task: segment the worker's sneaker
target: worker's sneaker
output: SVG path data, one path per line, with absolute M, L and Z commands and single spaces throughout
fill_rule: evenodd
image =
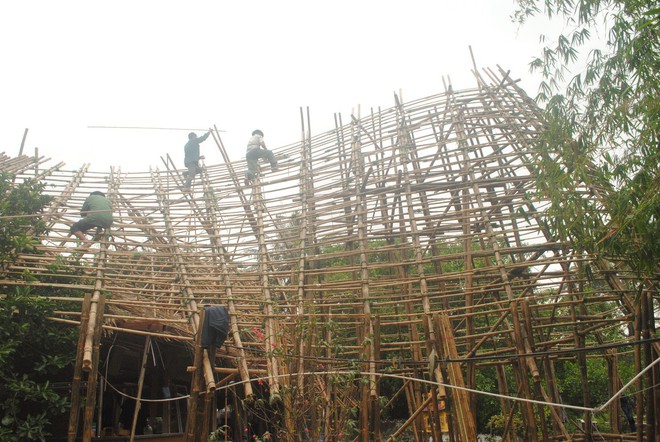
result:
M 276 172 L 279 171 L 279 168 L 276 164 L 275 166 L 271 166 L 271 170 L 272 172 Z
M 250 186 L 251 184 L 251 180 L 250 180 L 246 178 L 244 181 L 245 186 Z

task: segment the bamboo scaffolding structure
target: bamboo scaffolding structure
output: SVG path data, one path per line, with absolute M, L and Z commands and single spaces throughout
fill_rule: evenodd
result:
M 411 418 L 399 432 L 416 441 L 448 435 L 453 442 L 476 432 L 475 412 L 479 394 L 452 390 L 458 386 L 475 389 L 480 373 L 493 373 L 494 391 L 544 403 L 535 404 L 499 398 L 506 440 L 514 440 L 514 416 L 522 413 L 524 437 L 556 440 L 591 436 L 590 413 L 585 413 L 585 434 L 576 434 L 564 421 L 556 367 L 568 361 L 578 364 L 585 393 L 582 406 L 590 408 L 588 359 L 603 359 L 608 365 L 612 393 L 625 361 L 634 360 L 637 373 L 658 356 L 652 308 L 658 301 L 657 281 L 641 281 L 615 258 L 577 253 L 568 239 L 554 237 L 547 223 L 548 202 L 536 190 L 533 160 L 543 154 L 535 147 L 545 127 L 541 112 L 510 75 L 500 68 L 479 70 L 474 65 L 475 88 L 455 90 L 448 78 L 442 93 L 407 101 L 394 93 L 392 107 L 363 112 L 359 107 L 346 119 L 335 113 L 333 130 L 312 134 L 309 110 L 300 109 L 301 131 L 298 141 L 275 149 L 280 170 L 260 175 L 255 186 L 243 186 L 244 159 L 231 159 L 215 126 L 211 131 L 224 163 L 204 165 L 190 193 L 182 192 L 182 169 L 166 154 L 162 167 L 145 172 L 97 171 L 87 165 L 72 171 L 37 154 L 12 158 L 0 153 L 0 171 L 15 174 L 14 186 L 24 181 L 45 183 L 44 194 L 53 198 L 43 213 L 33 214 L 47 224 L 48 230 L 38 235 L 34 253 L 21 253 L 14 261 L 0 263 L 0 293 L 32 285 L 60 305 L 49 319 L 81 328 L 80 366 L 90 378 L 95 370 L 95 339 L 122 335 L 193 346 L 199 331 L 199 312 L 202 305 L 225 305 L 229 313 L 229 333 L 224 352 L 199 354 L 204 391 L 227 386 L 228 378 L 216 384 L 212 373 L 232 374 L 240 385 L 226 403 L 243 403 L 248 411 L 232 420 L 234 426 L 255 418 L 253 400 L 265 393 L 255 382 L 263 377 L 272 398 L 282 398 L 283 427 L 296 432 L 313 421 L 313 437 L 337 438 L 351 408 L 359 409 L 360 440 L 374 440 L 382 429 L 378 426 L 384 371 L 404 374 L 418 380 L 388 386 Z M 74 258 L 69 232 L 88 193 L 104 189 L 113 204 L 114 223 L 104 240 Z M 658 420 L 658 410 L 647 405 L 658 397 L 640 390 L 655 384 L 651 375 L 632 384 L 637 416 Z M 364 384 L 353 385 L 332 375 L 296 376 L 311 371 L 350 371 L 356 368 L 365 373 Z M 441 434 L 438 400 L 446 400 L 450 433 Z M 610 408 L 610 434 L 623 434 L 615 402 Z M 73 389 L 68 438 L 76 437 L 78 419 Z M 441 350 L 455 360 L 436 370 L 426 369 Z M 579 188 L 585 197 L 603 201 L 608 189 Z M 657 427 L 639 427 L 639 439 L 657 433 Z M 79 395 L 82 373 L 73 376 Z M 106 296 L 104 312 L 98 309 L 102 294 Z M 631 346 L 644 337 L 649 344 Z M 206 399 L 200 413 L 213 404 Z M 461 424 L 454 417 L 470 416 Z M 433 318 L 442 317 L 442 328 Z

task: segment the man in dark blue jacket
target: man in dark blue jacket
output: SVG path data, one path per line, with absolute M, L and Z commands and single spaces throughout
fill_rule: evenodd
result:
M 230 320 L 228 312 L 224 306 L 218 305 L 206 305 L 204 308 L 204 320 L 201 329 L 201 346 L 208 351 L 210 361 L 214 367 L 215 361 L 216 350 L 222 346 L 227 338 L 229 332 Z
M 184 148 L 185 157 L 184 158 L 184 164 L 188 170 L 183 174 L 185 179 L 184 191 L 188 193 L 195 175 L 201 172 L 201 168 L 199 165 L 199 160 L 204 158 L 204 156 L 200 156 L 200 143 L 206 140 L 210 134 L 210 131 L 198 138 L 194 132 L 189 133 L 188 137 L 189 139 Z

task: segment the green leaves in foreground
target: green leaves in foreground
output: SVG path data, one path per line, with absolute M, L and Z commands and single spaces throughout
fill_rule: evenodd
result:
M 75 349 L 75 328 L 63 327 L 46 319 L 52 313 L 53 305 L 43 298 L 33 295 L 28 287 L 18 287 L 15 291 L 0 299 L 0 441 L 44 440 L 50 433 L 50 426 L 65 413 L 68 402 L 68 390 L 58 391 L 54 388 L 51 379 L 56 379 L 62 373 L 62 369 L 69 366 L 73 360 Z

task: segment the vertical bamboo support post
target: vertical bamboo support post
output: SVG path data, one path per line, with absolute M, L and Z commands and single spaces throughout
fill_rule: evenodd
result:
M 315 211 L 312 206 L 313 184 L 311 180 L 312 159 L 309 123 L 309 113 L 307 134 L 305 128 L 305 121 L 302 108 L 300 108 L 301 126 L 301 144 L 300 189 L 301 203 L 300 208 L 301 212 L 299 216 L 301 220 L 300 229 L 298 233 L 299 243 L 296 301 L 296 315 L 298 326 L 300 331 L 297 349 L 298 353 L 297 369 L 298 373 L 306 373 L 305 354 L 306 356 L 305 342 L 307 341 L 311 348 L 313 335 L 307 332 L 307 321 L 305 321 L 305 304 L 306 292 L 305 288 L 307 283 L 306 269 L 309 264 L 307 257 L 310 243 L 309 238 L 311 219 L 311 214 Z M 293 397 L 288 393 L 285 399 L 288 403 L 285 408 L 285 425 L 288 434 L 294 435 L 296 423 L 294 417 L 290 411 L 293 407 Z M 296 394 L 298 400 L 303 401 L 305 397 L 305 376 L 298 376 L 296 380 L 297 386 Z M 313 425 L 314 432 L 318 432 L 318 425 Z M 296 332 L 291 335 L 296 337 Z M 311 435 L 315 438 L 319 435 Z
M 90 306 L 89 319 L 87 327 L 85 340 L 82 366 L 84 370 L 88 372 L 95 368 L 92 361 L 93 357 L 94 342 L 95 336 L 95 330 L 99 313 L 99 301 L 101 297 L 101 289 L 103 285 L 102 274 L 101 277 L 96 279 L 94 292 L 90 301 Z
M 371 391 L 371 381 L 368 386 L 361 382 L 360 389 L 359 432 L 360 430 L 359 440 L 366 442 L 371 440 L 371 434 L 372 404 L 370 393 Z M 362 329 L 358 336 L 360 340 L 359 347 L 362 347 L 361 357 L 369 361 L 373 359 L 368 350 L 371 346 L 371 343 L 367 344 L 368 349 L 364 350 L 365 342 L 374 338 L 368 338 L 371 319 L 370 315 L 364 315 L 362 325 Z M 371 362 L 367 362 L 365 365 L 369 366 Z M 372 375 L 368 375 L 370 380 L 371 376 Z
M 477 439 L 476 421 L 473 416 L 468 395 L 462 390 L 455 390 L 452 394 L 458 415 L 459 416 L 456 420 L 459 426 L 460 440 L 465 441 L 472 441 Z M 448 357 L 452 359 L 458 359 L 458 354 L 454 338 L 453 330 L 448 316 L 443 313 L 436 313 L 434 316 L 434 326 L 443 337 L 442 342 L 443 353 Z M 446 364 L 449 375 L 449 380 L 452 385 L 463 387 L 465 386 L 460 364 L 456 362 L 450 362 Z
M 263 191 L 259 176 L 257 177 L 254 185 L 258 244 L 258 263 L 260 275 L 261 290 L 263 294 L 264 304 L 263 311 L 264 311 L 266 331 L 266 339 L 264 343 L 267 358 L 268 380 L 270 392 L 270 397 L 274 400 L 280 393 L 279 365 L 278 358 L 273 354 L 278 348 L 277 334 L 278 334 L 274 309 L 274 301 L 272 300 L 269 279 L 269 273 L 267 264 L 268 258 L 268 251 L 265 239 Z
M 521 302 L 523 323 L 521 325 L 521 336 L 526 352 L 535 353 L 533 338 L 533 316 L 528 299 L 522 299 Z M 546 393 L 541 384 L 541 376 L 539 371 L 533 358 L 527 358 L 526 362 L 533 379 L 535 393 L 538 399 L 549 402 L 550 398 Z M 538 403 L 537 408 L 538 419 L 541 421 L 541 432 L 543 441 L 549 438 L 547 430 L 548 425 L 545 416 L 545 406 Z M 555 407 L 550 407 L 549 410 L 551 416 L 558 425 L 563 425 Z
M 408 261 L 408 255 L 410 246 L 407 239 L 407 230 L 404 216 L 402 191 L 403 187 L 402 183 L 403 173 L 397 173 L 397 180 L 396 191 L 398 195 L 394 200 L 399 202 L 396 205 L 398 216 L 401 262 Z M 420 407 L 423 400 L 420 384 L 415 382 L 410 384 L 405 390 L 407 401 L 408 410 L 411 415 Z M 413 343 L 412 354 L 414 360 L 422 360 L 423 356 L 421 346 L 419 343 L 421 340 L 416 323 L 410 323 L 408 327 L 410 339 Z M 419 442 L 422 436 L 422 425 L 419 425 L 420 419 L 412 421 L 415 442 Z M 396 267 L 400 279 L 405 281 L 409 279 L 409 274 L 408 265 L 400 265 Z M 408 319 L 414 317 L 414 310 L 411 302 L 406 301 L 404 305 L 405 312 Z M 407 282 L 401 286 L 402 296 L 413 291 L 412 282 Z M 416 366 L 412 366 L 414 377 L 422 377 L 421 370 Z
M 525 397 L 530 398 L 530 388 L 527 373 L 525 369 L 526 365 L 524 356 L 525 352 L 520 342 L 522 335 L 521 327 L 519 318 L 518 303 L 517 299 L 510 301 L 510 312 L 512 319 L 514 336 L 514 340 L 519 357 L 518 360 L 516 377 L 519 385 L 519 389 Z M 536 426 L 531 424 L 536 422 L 533 407 L 529 402 L 524 402 L 520 404 L 521 410 L 526 423 L 526 437 L 533 441 L 537 440 Z
M 466 171 L 469 166 L 466 162 L 464 165 L 465 169 L 462 177 L 464 184 L 461 194 L 461 206 L 463 214 L 462 222 L 463 226 L 463 259 L 465 271 L 465 286 L 466 328 L 465 332 L 468 337 L 468 344 L 469 348 L 474 348 L 475 342 L 474 336 L 475 332 L 475 319 L 473 314 L 474 310 L 473 277 L 473 266 L 472 249 L 473 239 L 471 229 L 471 199 L 469 189 L 467 185 L 469 178 Z M 470 387 L 474 388 L 476 384 L 476 365 L 472 362 L 466 362 L 467 383 Z M 470 395 L 470 400 L 472 411 L 475 414 L 477 410 L 477 404 L 475 395 Z
M 654 351 L 652 343 L 647 342 L 655 338 L 655 328 L 654 305 L 651 291 L 647 290 L 643 290 L 641 294 L 640 301 L 642 312 L 642 337 L 646 342 L 643 346 L 645 365 L 648 366 L 652 364 L 658 356 Z M 658 388 L 648 388 L 646 391 L 646 418 L 645 430 L 647 440 L 658 440 L 657 435 L 656 409 L 658 405 L 656 401 L 658 393 Z M 657 378 L 658 372 L 657 364 L 656 367 L 648 371 L 645 376 L 647 380 L 647 385 L 657 387 L 659 379 Z
M 202 339 L 202 331 L 201 327 L 196 332 L 194 344 L 194 355 L 193 366 L 187 370 L 191 372 L 191 385 L 188 410 L 185 431 L 184 442 L 193 442 L 197 441 L 198 432 L 197 428 L 199 400 L 203 389 L 203 356 L 204 350 L 201 345 Z M 203 325 L 205 313 L 203 307 L 198 314 Z
M 660 436 L 660 388 L 653 388 L 649 393 L 649 401 L 653 404 L 655 420 L 654 421 L 654 432 L 656 439 Z M 657 317 L 655 313 L 653 293 L 650 289 L 646 291 L 648 300 L 647 309 L 649 317 L 649 331 L 650 337 L 657 338 Z M 654 361 L 660 358 L 660 347 L 656 346 L 657 342 L 655 343 L 647 343 L 652 360 Z M 651 374 L 649 374 L 651 380 L 656 387 L 660 382 L 660 367 L 656 363 Z
M 577 313 L 575 308 L 575 304 L 571 304 L 570 307 L 571 317 L 574 322 L 573 331 L 573 341 L 578 352 L 577 357 L 578 366 L 580 374 L 582 389 L 583 407 L 590 407 L 590 397 L 588 381 L 586 353 L 584 351 L 584 336 L 581 329 L 580 322 L 577 318 Z M 592 439 L 592 426 L 591 413 L 586 411 L 583 415 L 585 423 L 583 430 L 588 441 Z M 572 284 L 567 284 L 569 292 L 573 297 L 577 298 L 578 294 L 573 294 Z M 571 277 L 566 273 L 565 277 L 567 280 Z
M 373 337 L 374 345 L 373 347 L 374 351 L 372 356 L 373 360 L 373 369 L 375 373 L 379 372 L 380 366 L 376 361 L 381 361 L 381 356 L 380 352 L 381 348 L 381 338 L 380 317 L 376 315 L 372 317 L 372 323 L 371 327 L 374 333 Z M 378 399 L 379 396 L 378 391 L 378 386 L 376 383 L 376 394 L 371 396 L 372 406 L 371 405 L 372 412 L 373 438 L 376 442 L 382 440 L 381 431 L 381 411 Z
M 199 433 L 199 442 L 205 442 L 208 440 L 211 429 L 211 422 L 215 422 L 216 418 L 215 410 L 218 408 L 215 406 L 215 393 L 207 391 L 203 394 L 204 404 L 203 411 L 201 414 L 201 427 Z
M 77 434 L 80 409 L 80 390 L 83 370 L 82 365 L 84 347 L 87 330 L 87 325 L 89 321 L 89 315 L 91 300 L 91 294 L 87 293 L 84 298 L 81 309 L 81 318 L 79 335 L 71 391 L 71 401 L 68 431 L 68 442 L 75 442 Z
M 322 378 L 325 385 L 324 395 L 325 393 L 324 402 L 324 411 L 325 423 L 324 427 L 327 434 L 335 423 L 333 420 L 333 396 L 335 387 L 334 384 L 329 382 L 329 376 L 327 374 Z M 333 335 L 330 325 L 332 321 L 332 309 L 329 307 L 327 318 L 328 325 L 326 328 L 324 338 L 327 344 L 325 351 L 325 356 L 329 361 L 333 357 L 332 350 Z
M 151 335 L 146 335 L 142 358 L 137 388 L 136 398 L 136 402 L 133 415 L 131 429 L 130 438 L 130 442 L 134 442 L 135 438 L 137 422 L 141 406 L 141 399 L 144 382 L 145 375 L 149 352 L 151 345 Z
M 540 379 L 534 383 L 536 388 L 537 388 L 539 395 L 545 402 L 552 403 L 560 403 L 559 395 L 553 363 L 547 356 L 544 360 L 546 373 L 545 377 L 549 394 L 546 392 L 541 384 Z M 559 407 L 550 406 L 549 408 L 552 419 L 552 423 L 555 433 L 561 434 L 565 438 L 569 440 L 570 436 L 564 424 L 563 413 L 565 412 Z M 538 412 L 541 413 L 541 419 L 544 415 L 544 408 L 541 407 Z
M 636 403 L 636 413 L 637 420 L 636 431 L 637 441 L 640 442 L 644 441 L 644 396 L 644 381 L 643 377 L 639 377 L 635 383 L 636 389 L 635 401 Z M 634 337 L 635 341 L 640 341 L 642 337 L 643 320 L 642 319 L 642 310 L 641 302 L 635 303 L 634 328 Z M 642 368 L 642 355 L 643 351 L 640 344 L 639 345 L 634 346 L 634 357 L 635 373 L 641 372 Z
M 105 296 L 102 291 L 105 276 L 103 268 L 107 260 L 107 244 L 105 240 L 102 240 L 96 262 L 96 278 L 93 292 L 90 299 L 89 316 L 87 327 L 87 335 L 85 339 L 82 366 L 83 370 L 88 371 L 86 399 L 85 404 L 83 427 L 83 442 L 89 442 L 93 436 L 92 433 L 92 425 L 96 402 L 98 371 L 99 369 L 98 365 L 100 349 L 100 343 L 104 316 Z
M 366 197 L 363 192 L 366 185 L 363 166 L 364 160 L 360 151 L 361 145 L 358 135 L 353 139 L 352 152 L 353 172 L 355 179 L 355 192 L 358 241 L 360 266 L 360 298 L 362 305 L 362 313 L 364 318 L 362 340 L 359 344 L 363 349 L 364 357 L 369 361 L 365 367 L 367 372 L 371 373 L 375 372 L 374 361 L 374 338 L 371 317 L 368 252 L 367 233 L 367 221 Z M 361 394 L 360 423 L 361 440 L 365 442 L 371 439 L 370 423 L 372 412 L 373 398 L 377 397 L 376 382 L 375 375 L 369 374 L 369 385 L 363 385 Z
M 501 396 L 508 396 L 509 394 L 508 383 L 506 377 L 506 372 L 504 366 L 499 363 L 496 367 L 498 391 Z M 502 416 L 507 416 L 511 414 L 511 409 L 515 407 L 510 407 L 510 402 L 502 397 L 500 400 L 500 405 L 502 412 Z M 505 442 L 514 442 L 516 438 L 512 428 L 510 428 L 509 431 L 504 432 L 501 439 Z
M 98 371 L 98 367 L 100 348 L 100 344 L 104 314 L 105 296 L 100 293 L 98 301 L 98 311 L 96 317 L 96 324 L 93 343 L 90 367 L 87 382 L 87 388 L 84 415 L 82 441 L 89 442 L 94 436 L 92 431 L 92 427 L 96 402 Z M 104 255 L 105 249 L 103 245 L 101 254 Z M 92 299 L 95 299 L 93 294 Z
M 608 371 L 608 394 L 610 397 L 620 390 L 621 386 L 618 365 L 618 355 L 616 349 L 612 349 L 608 351 L 606 359 Z M 618 399 L 611 403 L 608 408 L 609 416 L 610 432 L 617 434 L 621 432 L 620 400 Z

